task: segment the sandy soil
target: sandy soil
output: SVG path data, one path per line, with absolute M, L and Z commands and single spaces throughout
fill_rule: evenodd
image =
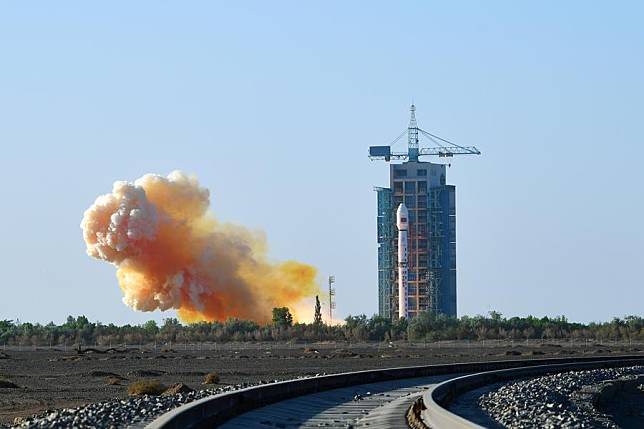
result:
M 501 345 L 456 343 L 452 344 L 405 345 L 369 344 L 356 345 L 336 344 L 294 345 L 284 344 L 268 344 L 203 346 L 192 350 L 178 350 L 130 349 L 126 352 L 97 353 L 92 351 L 80 354 L 72 350 L 0 350 L 0 379 L 15 383 L 20 388 L 0 388 L 0 423 L 12 423 L 16 417 L 25 417 L 49 409 L 69 407 L 115 398 L 127 397 L 127 383 L 144 378 L 156 379 L 167 385 L 182 382 L 198 389 L 206 373 L 213 371 L 220 373 L 222 384 L 293 378 L 299 376 L 377 368 L 486 360 L 515 359 L 542 357 L 557 357 L 610 354 L 611 355 L 641 353 L 637 348 L 630 347 L 529 345 Z M 106 382 L 111 377 L 123 377 L 119 385 L 111 385 Z

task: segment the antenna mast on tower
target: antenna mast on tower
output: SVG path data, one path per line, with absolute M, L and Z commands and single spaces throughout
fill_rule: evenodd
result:
M 419 151 L 419 144 L 418 127 L 415 114 L 416 109 L 414 103 L 410 107 L 410 120 L 408 128 L 408 149 L 409 161 L 418 161 Z
M 335 288 L 333 288 L 333 284 L 335 283 L 335 277 L 336 276 L 332 275 L 328 277 L 329 297 L 329 324 L 332 323 L 333 318 L 332 313 L 333 315 L 333 309 L 337 308 L 336 307 L 335 296 Z

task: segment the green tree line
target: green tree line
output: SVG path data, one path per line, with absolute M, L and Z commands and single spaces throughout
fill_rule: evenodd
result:
M 637 316 L 629 316 L 606 322 L 583 324 L 569 321 L 564 317 L 516 317 L 506 318 L 494 311 L 485 316 L 451 318 L 426 312 L 410 320 L 391 320 L 378 316 L 368 317 L 364 315 L 346 317 L 344 324 L 336 326 L 325 325 L 317 316 L 314 323 L 294 323 L 292 316 L 286 307 L 274 309 L 272 323 L 264 324 L 232 318 L 222 322 L 204 322 L 184 325 L 174 318 L 165 319 L 160 326 L 154 321 L 138 325 L 117 325 L 90 321 L 84 316 L 73 317 L 69 316 L 64 324 L 15 323 L 10 320 L 0 320 L 0 345 L 43 346 L 68 344 L 114 346 L 126 344 L 218 342 L 247 341 L 392 341 L 400 340 L 423 341 L 458 340 L 524 340 L 529 339 L 566 340 L 627 340 L 644 341 L 644 319 Z

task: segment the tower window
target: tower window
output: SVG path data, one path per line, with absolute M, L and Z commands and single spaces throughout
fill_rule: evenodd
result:
M 408 310 L 416 310 L 416 299 L 414 298 L 408 298 L 407 307 Z
M 417 172 L 417 176 L 427 176 L 427 170 L 425 169 L 418 169 Z
M 400 178 L 401 177 L 407 177 L 407 171 L 403 169 L 395 169 L 394 172 L 394 177 Z

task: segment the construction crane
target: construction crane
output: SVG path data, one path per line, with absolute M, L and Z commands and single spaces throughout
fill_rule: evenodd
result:
M 476 147 L 472 146 L 464 147 L 421 129 L 418 125 L 415 114 L 416 108 L 413 103 L 410 108 L 411 115 L 408 128 L 401 133 L 390 145 L 384 146 L 369 146 L 369 158 L 372 160 L 384 160 L 388 162 L 392 160 L 401 160 L 418 161 L 420 156 L 452 157 L 455 155 L 480 155 L 481 153 Z M 408 141 L 408 152 L 392 152 L 391 147 L 397 143 L 407 133 Z M 421 136 L 438 146 L 420 148 L 419 139 Z

